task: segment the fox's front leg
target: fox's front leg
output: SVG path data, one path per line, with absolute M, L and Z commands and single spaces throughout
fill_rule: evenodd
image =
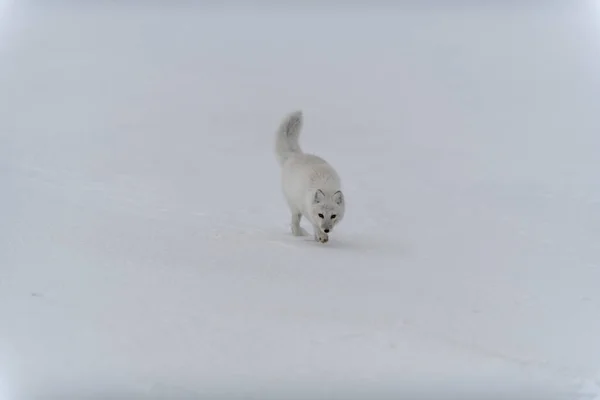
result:
M 329 239 L 327 234 L 322 231 L 321 230 L 317 225 L 313 225 L 314 233 L 315 240 L 321 243 L 327 243 Z
M 302 217 L 302 213 L 293 212 L 292 210 L 291 226 L 291 230 L 293 235 L 296 236 L 304 236 L 308 234 L 305 229 L 304 229 L 300 226 L 300 222 Z

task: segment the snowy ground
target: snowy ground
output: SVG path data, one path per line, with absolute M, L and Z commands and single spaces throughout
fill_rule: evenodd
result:
M 600 380 L 600 12 L 591 5 L 517 8 L 468 5 L 337 10 L 309 7 L 228 6 L 221 10 L 192 7 L 187 2 L 126 2 L 113 6 L 40 1 L 4 4 L 0 22 L 0 400 L 111 398 L 300 399 L 405 398 L 526 398 L 593 399 Z M 273 151 L 273 135 L 282 115 L 298 107 L 306 112 L 302 146 L 329 159 L 343 177 L 348 207 L 346 218 L 326 245 L 291 236 Z

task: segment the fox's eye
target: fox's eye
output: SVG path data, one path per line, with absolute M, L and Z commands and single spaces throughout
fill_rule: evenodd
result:
M 331 217 L 331 219 L 335 219 L 337 215 L 336 214 L 332 214 Z
M 322 219 L 324 219 L 324 215 L 321 213 L 319 213 L 318 216 Z

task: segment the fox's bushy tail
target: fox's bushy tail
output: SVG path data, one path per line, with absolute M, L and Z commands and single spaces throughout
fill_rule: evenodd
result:
M 301 110 L 297 110 L 287 115 L 282 121 L 277 131 L 276 138 L 275 152 L 280 165 L 284 163 L 290 155 L 297 153 L 303 153 L 299 145 L 299 136 L 303 123 L 303 114 Z

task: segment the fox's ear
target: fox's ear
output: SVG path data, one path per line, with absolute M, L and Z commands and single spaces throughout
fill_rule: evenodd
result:
M 342 205 L 344 201 L 344 197 L 342 192 L 340 191 L 338 191 L 334 193 L 333 198 L 334 202 L 338 205 Z
M 317 190 L 316 191 L 313 200 L 313 204 L 317 204 L 321 203 L 325 199 L 325 195 L 323 191 L 319 189 Z

